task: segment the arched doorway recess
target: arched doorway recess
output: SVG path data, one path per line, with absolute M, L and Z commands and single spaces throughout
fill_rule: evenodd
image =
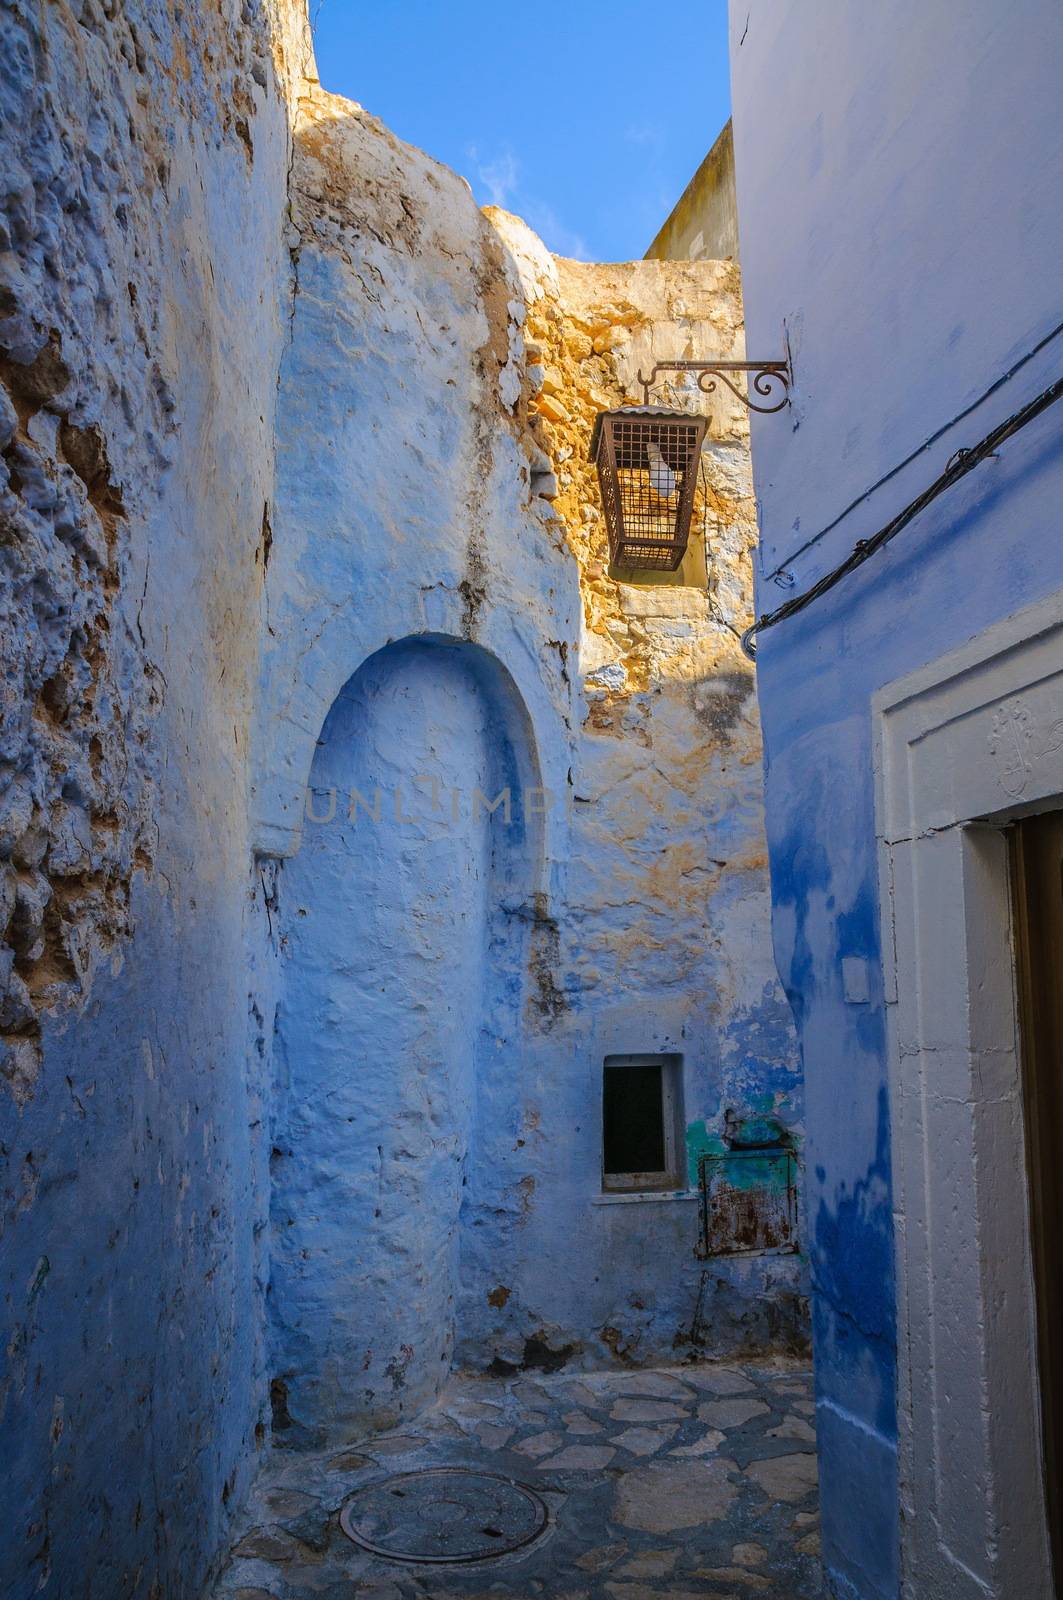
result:
M 462 1214 L 483 1079 L 518 1071 L 530 916 L 541 870 L 541 793 L 529 719 L 509 673 L 493 655 L 471 643 L 421 635 L 389 645 L 366 660 L 338 695 L 324 723 L 313 760 L 301 847 L 283 869 L 280 891 L 284 969 L 276 1035 L 277 1124 L 273 1140 L 271 1326 L 276 1422 L 319 1437 L 337 1427 L 385 1427 L 434 1399 L 449 1370 L 455 1341 L 462 1272 Z

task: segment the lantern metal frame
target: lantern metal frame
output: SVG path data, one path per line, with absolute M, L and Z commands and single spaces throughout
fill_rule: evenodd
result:
M 720 382 L 751 411 L 771 415 L 789 404 L 791 373 L 789 361 L 656 361 L 648 377 L 637 372 L 645 403 L 599 413 L 595 421 L 588 457 L 597 468 L 613 566 L 674 572 L 680 566 L 688 546 L 702 446 L 709 421 L 705 416 L 650 404 L 650 391 L 660 373 L 697 373 L 697 389 L 711 395 Z M 735 380 L 735 374 L 749 375 L 748 387 L 740 387 Z
M 612 563 L 618 567 L 675 572 L 681 563 L 687 547 L 703 441 L 709 420 L 705 416 L 654 406 L 629 406 L 601 413 L 595 419 L 589 458 L 597 467 Z
M 639 369 L 637 380 L 643 389 L 644 404 L 649 404 L 650 393 L 659 372 L 693 372 L 698 374 L 698 389 L 709 395 L 715 391 L 718 380 L 750 410 L 763 414 L 772 414 L 784 408 L 789 402 L 789 392 L 792 379 L 789 360 L 757 361 L 753 362 L 725 360 L 706 362 L 682 360 L 655 363 L 648 378 Z M 751 379 L 749 390 L 743 390 L 731 379 L 730 374 L 749 374 Z

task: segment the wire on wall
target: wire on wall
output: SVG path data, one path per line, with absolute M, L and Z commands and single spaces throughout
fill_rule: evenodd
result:
M 988 399 L 1011 380 L 1050 343 L 1063 334 L 1063 321 L 1046 334 L 971 403 L 940 427 L 907 456 L 845 507 L 830 523 L 809 537 L 766 576 L 766 581 L 789 580 L 788 566 L 830 533 L 858 507 L 941 439 L 954 427 L 973 413 Z
M 983 438 L 976 446 L 957 451 L 950 459 L 943 473 L 896 516 L 869 539 L 859 541 L 844 560 L 805 591 L 757 620 L 742 636 L 742 647 L 750 659 L 756 659 L 755 636 L 803 610 L 833 588 L 897 535 L 939 496 L 965 476 L 982 461 L 994 454 L 998 446 L 1018 432 L 1063 396 L 1063 378 L 1060 378 Z

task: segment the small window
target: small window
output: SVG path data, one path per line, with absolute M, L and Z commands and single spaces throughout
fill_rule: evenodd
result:
M 603 1076 L 603 1189 L 609 1191 L 658 1190 L 684 1187 L 681 1154 L 683 1147 L 681 1056 L 669 1055 L 613 1055 L 605 1058 Z

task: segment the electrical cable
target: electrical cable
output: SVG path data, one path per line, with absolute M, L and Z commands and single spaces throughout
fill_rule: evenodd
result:
M 889 522 L 869 539 L 859 541 L 844 560 L 805 591 L 759 619 L 742 635 L 742 647 L 749 659 L 756 659 L 755 636 L 801 611 L 834 587 L 892 539 L 939 496 L 965 476 L 983 460 L 994 454 L 996 447 L 1011 437 L 1063 396 L 1063 378 L 1060 378 L 983 438 L 978 444 L 968 449 L 959 449 L 950 459 L 943 473 Z
M 978 397 L 949 421 L 940 427 L 919 446 L 842 510 L 832 521 L 789 554 L 775 569 L 766 575 L 766 581 L 772 581 L 787 573 L 789 563 L 797 559 L 833 530 L 855 509 L 896 476 L 960 422 L 964 420 L 1016 375 L 1050 343 L 1063 333 L 1063 321 L 1043 337 Z

